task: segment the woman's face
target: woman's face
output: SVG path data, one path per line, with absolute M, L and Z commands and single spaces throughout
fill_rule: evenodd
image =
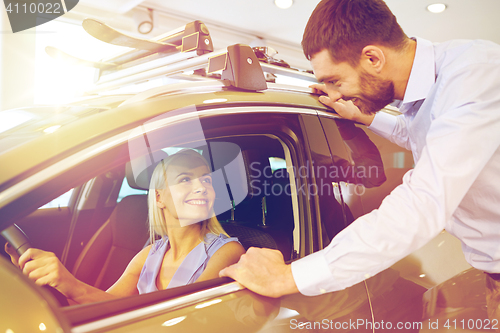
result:
M 168 215 L 179 220 L 181 226 L 184 226 L 203 221 L 212 216 L 215 197 L 210 170 L 200 158 L 189 156 L 180 156 L 173 161 L 168 167 L 166 171 L 166 188 L 157 190 L 157 203 L 160 208 L 165 208 L 164 211 L 168 222 Z

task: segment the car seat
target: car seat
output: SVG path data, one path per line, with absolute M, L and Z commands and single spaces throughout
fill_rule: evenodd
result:
M 221 223 L 228 233 L 238 237 L 243 246 L 248 249 L 247 243 L 257 247 L 264 247 L 281 250 L 285 260 L 291 259 L 294 222 L 291 198 L 288 194 L 291 190 L 274 193 L 270 190 L 275 184 L 280 189 L 284 189 L 289 182 L 288 175 L 285 169 L 277 173 L 272 173 L 268 156 L 257 149 L 242 150 L 242 156 L 245 162 L 243 172 L 240 176 L 247 184 L 248 192 L 243 201 L 239 203 L 231 214 L 232 218 Z
M 147 222 L 147 195 L 131 195 L 122 199 L 117 205 L 109 218 L 97 231 L 83 249 L 76 262 L 72 273 L 77 279 L 101 289 L 106 290 L 119 278 L 130 261 L 143 247 L 149 236 Z
M 274 170 L 271 181 L 272 185 L 271 190 L 265 197 L 266 208 L 265 223 L 261 228 L 272 236 L 276 241 L 278 247 L 283 254 L 285 261 L 292 259 L 294 220 L 291 194 L 290 181 L 286 168 Z
M 143 247 L 149 237 L 147 195 L 130 195 L 123 198 L 116 206 L 107 221 L 99 228 L 86 245 L 78 257 L 71 273 L 79 280 L 103 290 L 108 289 L 122 274 L 129 262 Z M 145 189 L 137 185 L 131 173 L 131 168 L 127 166 L 126 175 L 127 181 L 132 189 Z

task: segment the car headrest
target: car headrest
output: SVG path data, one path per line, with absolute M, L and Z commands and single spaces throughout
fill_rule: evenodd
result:
M 150 181 L 154 170 L 160 161 L 168 156 L 168 154 L 162 151 L 159 151 L 154 154 L 154 163 L 151 163 L 151 155 L 142 156 L 126 163 L 125 172 L 127 181 L 130 187 L 134 189 L 143 190 L 149 190 Z

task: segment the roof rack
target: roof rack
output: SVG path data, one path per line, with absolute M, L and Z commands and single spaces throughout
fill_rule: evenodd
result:
M 85 30 L 94 37 L 104 42 L 134 48 L 98 62 L 88 61 L 71 56 L 55 48 L 47 48 L 46 51 L 52 56 L 57 56 L 73 63 L 97 68 L 96 82 L 86 93 L 97 93 L 166 76 L 175 76 L 191 70 L 203 76 L 212 76 L 216 72 L 221 72 L 220 78 L 227 81 L 231 86 L 246 90 L 257 91 L 267 89 L 266 79 L 264 72 L 274 75 L 282 75 L 312 82 L 317 82 L 313 74 L 292 69 L 283 61 L 274 59 L 267 54 L 268 48 L 251 48 L 247 45 L 237 44 L 230 46 L 225 49 L 214 52 L 211 38 L 207 28 L 201 21 L 194 21 L 181 28 L 175 30 L 152 39 L 142 39 L 122 33 L 103 23 L 93 19 L 85 19 L 82 24 Z

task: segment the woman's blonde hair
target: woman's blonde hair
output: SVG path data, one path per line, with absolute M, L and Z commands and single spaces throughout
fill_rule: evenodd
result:
M 169 166 L 173 161 L 182 156 L 185 156 L 199 159 L 210 171 L 210 166 L 203 156 L 197 152 L 191 149 L 184 149 L 174 154 L 170 155 L 158 163 L 153 172 L 151 178 L 148 196 L 148 212 L 150 236 L 151 245 L 155 240 L 155 235 L 159 235 L 160 237 L 167 236 L 167 231 L 165 218 L 161 208 L 159 208 L 156 203 L 156 190 L 165 188 L 166 184 L 166 173 Z M 204 242 L 204 235 L 210 232 L 216 235 L 223 234 L 229 237 L 229 236 L 224 230 L 213 213 L 213 206 L 211 214 L 213 216 L 201 222 L 200 239 Z

